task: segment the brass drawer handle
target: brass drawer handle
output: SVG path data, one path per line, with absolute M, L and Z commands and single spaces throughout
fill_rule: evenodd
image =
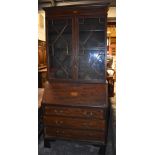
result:
M 88 116 L 93 116 L 93 112 L 87 112 L 87 111 L 83 113 Z
M 63 113 L 63 110 L 58 111 L 58 110 L 55 109 L 54 112 L 57 113 Z
M 59 130 L 56 130 L 56 134 L 62 134 L 60 133 L 64 134 L 64 131 L 60 132 Z
M 56 119 L 55 123 L 58 125 L 64 124 L 63 123 L 63 121 L 57 121 Z

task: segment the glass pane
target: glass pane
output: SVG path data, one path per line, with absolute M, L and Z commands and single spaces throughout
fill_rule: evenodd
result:
M 50 74 L 53 78 L 62 79 L 70 79 L 71 77 L 71 62 L 72 42 L 71 37 L 72 39 L 72 23 L 71 19 L 54 19 L 50 21 L 49 21 L 48 25 L 49 33 L 48 40 L 49 44 L 50 70 Z
M 104 79 L 105 73 L 105 57 L 106 47 L 105 49 L 106 43 L 105 37 L 106 33 L 104 27 L 105 27 L 104 18 L 80 18 L 79 21 L 79 42 L 80 46 L 79 53 L 79 79 L 84 80 L 91 80 L 95 79 L 95 80 L 99 79 L 106 80 Z

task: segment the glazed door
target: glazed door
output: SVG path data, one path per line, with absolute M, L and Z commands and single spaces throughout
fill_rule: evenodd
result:
M 49 56 L 48 54 L 49 68 L 49 77 L 52 79 L 72 79 L 72 52 L 72 19 L 70 18 L 59 18 L 57 19 L 52 19 L 48 21 L 48 50 Z
M 48 71 L 50 79 L 65 80 L 70 80 L 91 81 L 96 80 L 96 81 L 100 80 L 104 82 L 106 81 L 106 42 L 106 19 L 99 17 L 88 17 L 86 16 L 82 17 L 74 15 L 70 19 L 69 17 L 53 19 L 48 21 L 48 58 L 49 66 Z
M 105 66 L 106 66 L 105 62 L 106 58 L 106 27 L 105 29 L 106 22 L 105 18 L 95 17 L 80 17 L 78 18 L 79 34 L 79 43 L 78 62 L 78 79 L 81 80 L 101 80 L 105 81 L 106 80 L 105 76 L 106 70 Z

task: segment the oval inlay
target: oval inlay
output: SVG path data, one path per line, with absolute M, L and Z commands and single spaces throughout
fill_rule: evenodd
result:
M 70 95 L 73 96 L 78 96 L 78 92 L 71 92 Z

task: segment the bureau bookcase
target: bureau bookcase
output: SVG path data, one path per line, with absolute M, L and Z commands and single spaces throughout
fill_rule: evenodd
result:
M 47 53 L 48 75 L 48 82 L 46 82 L 43 100 L 43 110 L 44 114 L 43 118 L 44 126 L 44 145 L 49 147 L 49 141 L 59 139 L 68 140 L 74 140 L 92 143 L 92 144 L 101 146 L 100 153 L 102 153 L 106 144 L 107 130 L 107 111 L 108 111 L 106 75 L 106 54 L 107 48 L 106 43 L 107 35 L 106 37 L 107 25 L 107 8 L 103 6 L 70 6 L 66 7 L 57 7 L 45 8 L 46 18 L 46 31 Z

